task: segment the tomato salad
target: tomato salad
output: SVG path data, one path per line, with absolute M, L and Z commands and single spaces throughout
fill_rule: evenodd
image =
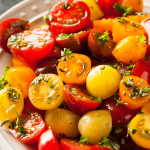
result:
M 19 18 L 14 18 L 8 19 L 0 23 L 0 47 L 6 52 L 12 55 L 12 61 L 13 67 L 6 66 L 4 74 L 0 79 L 0 128 L 4 125 L 8 127 L 13 136 L 25 144 L 37 145 L 38 150 L 104 150 L 146 150 L 150 149 L 150 126 L 149 122 L 150 118 L 150 32 L 150 14 L 143 14 L 143 0 L 61 0 L 51 9 L 47 15 L 42 17 L 46 23 L 37 28 L 31 29 L 29 22 Z

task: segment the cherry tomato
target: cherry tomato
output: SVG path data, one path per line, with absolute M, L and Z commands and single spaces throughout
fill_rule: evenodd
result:
M 79 140 L 74 139 L 76 140 L 70 139 L 61 139 L 60 141 L 60 145 L 62 150 L 90 150 L 90 149 L 92 145 L 88 144 L 83 144 L 79 143 Z
M 107 31 L 96 28 L 92 29 L 89 35 L 88 40 L 88 46 L 90 53 L 96 57 L 97 59 L 102 60 L 102 59 L 107 60 L 114 58 L 112 54 L 112 50 L 113 50 L 116 44 L 113 41 L 112 36 L 111 38 L 111 33 Z
M 45 115 L 45 119 L 46 125 L 52 129 L 58 138 L 74 138 L 78 136 L 79 135 L 78 124 L 80 118 L 82 118 L 78 115 L 68 110 L 57 108 L 56 109 L 48 110 Z
M 76 84 L 82 85 L 83 84 L 86 82 L 86 75 L 91 68 L 91 63 L 90 58 L 85 55 L 73 53 L 71 54 L 67 57 L 67 56 L 61 58 L 61 60 L 58 64 L 58 69 L 57 67 L 58 74 L 62 79 L 65 83 Z
M 119 104 L 118 102 L 119 106 L 118 104 L 117 106 L 117 101 L 111 99 L 113 98 L 107 98 L 109 99 L 103 100 L 105 101 L 101 104 L 100 109 L 104 109 L 108 110 L 111 114 L 112 118 L 112 121 L 113 125 L 117 126 L 124 127 L 124 125 L 128 124 L 129 121 L 139 112 L 140 112 L 140 109 L 134 110 L 129 109 L 123 104 Z
M 59 2 L 50 10 L 50 14 L 48 16 L 48 20 L 50 27 L 51 32 L 52 32 L 56 35 L 58 35 L 60 33 L 74 33 L 79 31 L 89 22 L 90 18 L 90 10 L 88 6 L 83 2 L 79 0 L 63 0 Z
M 51 52 L 47 55 L 49 56 L 59 58 L 61 58 L 61 49 L 56 45 L 55 45 Z
M 44 29 L 29 29 L 31 30 L 26 30 L 18 33 L 16 34 L 11 35 L 11 36 L 8 40 L 8 46 L 10 49 L 10 50 L 15 57 L 21 60 L 29 62 L 33 62 L 43 58 L 47 56 L 52 50 L 55 44 L 55 38 L 53 34 L 48 30 Z
M 8 53 L 12 54 L 11 53 L 10 50 L 7 46 L 7 41 L 9 37 L 13 34 L 17 33 L 29 28 L 30 27 L 28 23 L 28 21 L 25 21 L 19 18 L 10 18 L 12 19 L 8 19 L 0 23 L 0 47 Z
M 29 87 L 34 78 L 36 78 L 36 76 L 34 72 L 31 68 L 27 67 L 14 67 L 10 68 L 7 72 L 6 77 L 9 84 L 10 85 L 12 86 L 10 87 L 16 87 L 14 88 L 20 89 L 24 97 L 24 98 L 28 97 L 28 93 Z
M 85 85 L 82 86 L 70 84 L 65 84 L 63 92 L 64 94 L 64 100 L 66 104 L 70 109 L 72 111 L 76 113 L 77 114 L 82 115 L 97 108 L 101 103 L 101 101 L 98 101 L 97 98 L 94 97 L 89 94 L 87 90 Z
M 139 16 L 137 12 L 137 15 L 131 15 L 127 16 L 127 17 L 140 23 L 144 20 L 150 17 L 150 14 L 140 14 Z
M 57 150 L 61 150 L 58 140 L 56 136 L 50 127 L 49 129 L 48 129 L 44 132 L 43 132 L 38 141 L 38 150 L 51 150 L 49 149 L 55 150 L 53 149 Z
M 87 42 L 88 36 L 90 32 L 91 31 L 80 31 L 82 32 L 71 34 L 73 33 L 69 34 L 63 34 L 63 33 L 58 35 L 57 39 L 56 37 L 56 42 L 58 46 L 62 49 L 66 48 L 70 48 L 70 50 L 74 53 L 81 53 L 86 50 L 87 50 L 88 46 L 87 48 Z
M 41 59 L 38 63 L 36 67 L 35 74 L 38 75 L 42 74 L 51 73 L 57 74 L 57 69 L 56 68 L 58 63 L 58 59 L 54 57 L 48 57 Z
M 32 144 L 38 141 L 38 140 L 40 136 L 46 129 L 47 128 L 45 123 L 41 116 L 36 112 L 28 112 L 30 113 L 25 113 L 20 115 L 19 117 L 21 120 L 17 126 L 16 124 L 17 120 L 16 120 L 13 122 L 12 123 L 9 129 L 9 130 L 13 135 L 16 138 L 20 141 L 27 144 Z
M 144 79 L 149 85 L 150 83 L 150 62 L 145 59 L 142 59 L 140 60 L 136 63 L 135 64 L 131 72 L 131 75 L 137 76 Z
M 90 150 L 113 150 L 107 147 L 98 145 L 95 145 L 91 147 Z
M 30 84 L 29 91 L 29 98 L 31 102 L 34 106 L 35 107 L 42 110 L 47 110 L 56 108 L 60 106 L 63 101 L 63 88 L 64 86 L 61 77 L 58 76 L 54 74 L 41 74 L 33 80 L 34 81 Z

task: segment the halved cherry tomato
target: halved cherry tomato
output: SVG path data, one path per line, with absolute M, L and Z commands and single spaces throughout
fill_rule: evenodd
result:
M 20 89 L 24 97 L 24 98 L 28 97 L 28 93 L 29 87 L 34 78 L 36 78 L 36 76 L 34 72 L 31 68 L 27 67 L 14 67 L 10 68 L 7 72 L 6 77 L 8 82 L 11 87 L 16 87 L 14 88 Z
M 31 30 L 26 30 L 22 32 L 16 34 L 10 35 L 12 36 L 8 39 L 8 43 L 7 43 L 10 49 L 10 50 L 15 57 L 21 60 L 29 62 L 33 62 L 43 58 L 47 56 L 51 51 L 53 48 L 55 44 L 55 38 L 53 34 L 48 30 L 44 29 L 29 29 Z
M 50 28 L 51 32 L 52 32 L 56 35 L 58 35 L 60 33 L 74 33 L 79 31 L 89 22 L 90 18 L 90 10 L 88 6 L 83 1 L 77 0 L 63 0 L 59 2 L 50 10 L 50 14 L 48 16 L 48 23 L 50 24 Z
M 58 140 L 56 136 L 50 127 L 49 129 L 48 129 L 43 133 L 42 134 L 39 139 L 38 142 L 38 150 L 51 150 L 49 149 L 54 150 L 61 150 Z
M 35 70 L 36 66 L 38 62 L 39 61 L 33 62 L 29 63 L 31 62 L 26 62 L 18 59 L 15 57 L 13 57 L 12 60 L 13 66 L 16 67 L 20 67 L 25 66 L 31 68 L 33 70 Z
M 97 98 L 94 97 L 89 94 L 87 90 L 85 85 L 81 86 L 72 84 L 65 84 L 63 92 L 64 94 L 64 100 L 66 104 L 70 109 L 71 110 L 77 114 L 82 115 L 97 108 L 101 103 L 101 101 L 98 101 Z
M 90 150 L 112 150 L 112 149 L 107 147 L 98 145 L 95 145 L 91 147 Z
M 25 21 L 19 18 L 10 18 L 12 19 L 8 19 L 0 23 L 0 47 L 8 53 L 12 54 L 11 53 L 10 50 L 7 46 L 7 41 L 9 37 L 13 34 L 17 33 L 29 28 L 30 27 L 28 23 L 28 21 Z
M 91 150 L 89 149 L 93 146 L 90 144 L 83 144 L 79 143 L 79 140 L 74 140 L 76 139 L 72 140 L 74 139 L 61 139 L 60 141 L 60 145 L 62 150 Z
M 148 102 L 150 98 L 149 94 L 150 94 L 149 88 L 149 84 L 143 79 L 136 76 L 128 75 L 130 76 L 127 76 L 121 80 L 119 87 L 119 95 L 122 101 L 126 104 L 125 106 L 130 109 L 137 109 L 143 106 L 144 104 L 144 103 Z
M 145 19 L 149 18 L 150 16 L 150 14 L 138 14 L 140 15 L 136 14 L 138 15 L 131 15 L 127 16 L 127 17 L 140 23 Z
M 13 135 L 16 138 L 20 141 L 27 144 L 32 144 L 38 141 L 38 140 L 40 136 L 46 129 L 47 128 L 45 123 L 41 116 L 41 115 L 36 112 L 30 112 L 22 114 L 18 117 L 21 119 L 18 125 L 16 125 L 17 120 L 16 120 L 10 124 L 9 130 Z
M 56 39 L 57 46 L 61 48 L 62 49 L 66 48 L 70 48 L 70 50 L 74 53 L 82 53 L 85 49 L 86 51 L 88 47 L 87 46 L 87 42 L 88 36 L 90 32 L 91 31 L 80 31 L 82 32 L 71 34 L 73 33 L 69 34 L 63 34 L 63 33 L 58 35 L 58 37 Z
M 85 55 L 73 53 L 68 56 L 62 57 L 60 62 L 58 64 L 58 69 L 57 67 L 58 74 L 62 79 L 65 83 L 77 84 L 81 85 L 85 83 L 86 81 L 86 76 L 88 72 L 91 68 L 91 63 L 90 58 Z
M 56 68 L 58 63 L 58 59 L 54 57 L 46 57 L 42 59 L 38 62 L 38 63 L 36 67 L 35 73 L 37 76 L 41 74 L 45 74 L 50 73 L 57 74 L 57 69 Z
M 114 58 L 112 54 L 112 50 L 113 50 L 116 44 L 115 43 L 113 40 L 110 32 L 96 28 L 92 29 L 89 35 L 88 40 L 88 45 L 90 53 L 96 57 L 97 59 L 102 60 L 102 59 L 107 60 Z

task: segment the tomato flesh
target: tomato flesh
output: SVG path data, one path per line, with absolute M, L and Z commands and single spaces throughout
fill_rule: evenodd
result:
M 51 32 L 52 32 L 56 35 L 58 35 L 60 33 L 72 33 L 77 32 L 80 30 L 89 22 L 90 18 L 90 10 L 88 6 L 83 2 L 79 0 L 63 0 L 59 2 L 52 8 L 48 17 Z

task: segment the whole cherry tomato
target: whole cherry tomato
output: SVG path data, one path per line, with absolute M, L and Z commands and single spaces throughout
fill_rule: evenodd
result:
M 47 128 L 45 123 L 41 116 L 41 115 L 36 112 L 27 112 L 29 113 L 20 114 L 22 115 L 18 116 L 17 120 L 16 120 L 10 124 L 9 130 L 14 136 L 16 138 L 20 141 L 24 143 L 29 144 L 37 142 L 40 136 L 46 129 Z
M 60 33 L 74 33 L 79 31 L 89 22 L 90 18 L 90 10 L 86 3 L 82 2 L 84 1 L 76 0 L 63 0 L 59 2 L 50 10 L 50 12 L 48 16 L 48 23 L 50 26 L 50 30 L 56 35 L 58 35 Z
M 98 99 L 90 95 L 87 90 L 85 85 L 81 86 L 72 84 L 65 84 L 63 92 L 64 94 L 64 100 L 66 104 L 70 109 L 71 110 L 77 114 L 82 115 L 97 108 L 101 103 L 101 100 L 98 101 Z
M 7 46 L 7 41 L 9 37 L 13 34 L 17 33 L 29 28 L 30 27 L 28 23 L 28 21 L 23 20 L 19 18 L 10 18 L 12 19 L 8 19 L 0 23 L 0 47 L 8 53 L 12 54 L 11 53 L 10 50 Z
M 44 132 L 43 132 L 38 141 L 38 150 L 51 150 L 49 149 L 54 150 L 61 150 L 58 140 L 56 136 L 50 127 L 49 129 L 48 129 Z
M 7 43 L 10 49 L 10 50 L 15 57 L 21 60 L 28 62 L 33 62 L 41 59 L 47 56 L 52 50 L 55 44 L 55 38 L 53 34 L 48 30 L 44 29 L 29 29 L 31 30 L 26 30 L 18 33 L 16 34 L 10 35 L 12 36 L 8 39 L 8 43 Z
M 61 49 L 56 45 L 55 45 L 51 52 L 47 55 L 49 56 L 59 58 L 61 58 Z

